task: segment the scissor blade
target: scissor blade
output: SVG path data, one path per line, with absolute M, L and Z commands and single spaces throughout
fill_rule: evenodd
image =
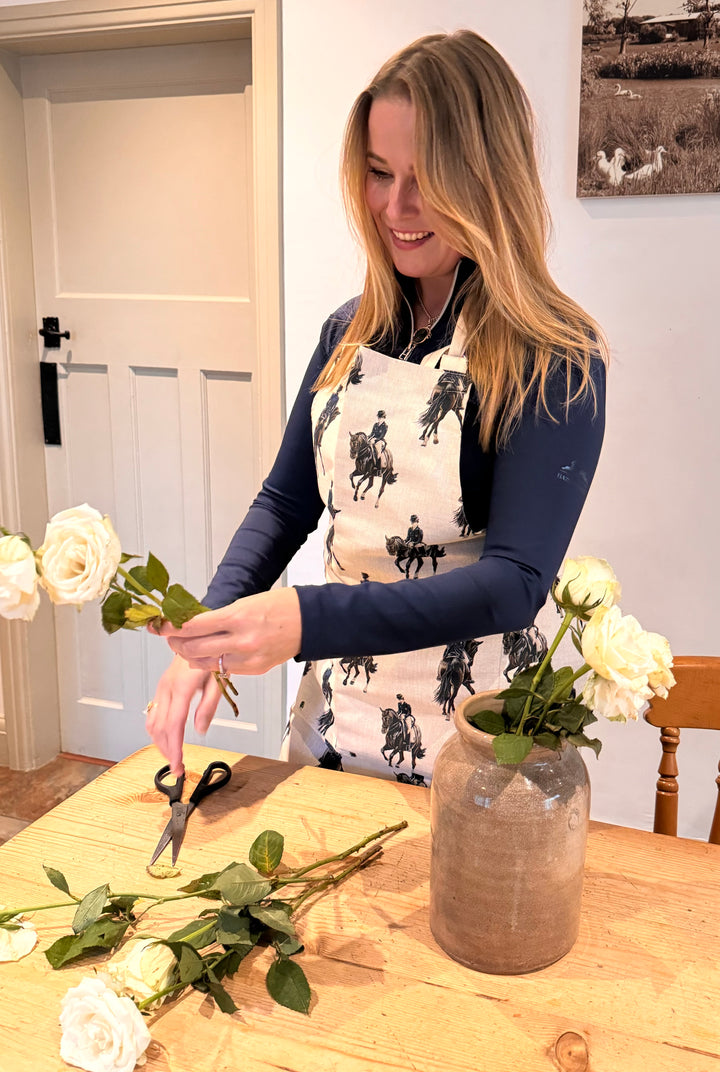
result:
M 172 863 L 175 864 L 184 833 L 184 829 L 187 815 L 187 805 L 180 803 L 172 803 L 172 815 L 165 828 L 150 861 L 150 865 L 154 864 L 171 840 L 173 841 Z
M 172 845 L 172 854 L 171 859 L 173 867 L 175 865 L 184 836 L 187 818 L 189 813 L 187 805 L 179 803 L 173 803 L 172 808 L 172 817 L 170 821 Z
M 155 850 L 150 860 L 150 865 L 154 864 L 171 840 L 173 828 L 173 819 L 171 818 L 168 822 L 162 834 Z

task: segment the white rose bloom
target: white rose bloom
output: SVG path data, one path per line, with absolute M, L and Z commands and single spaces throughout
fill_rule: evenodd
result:
M 81 604 L 104 596 L 117 570 L 122 554 L 119 540 L 109 519 L 88 505 L 83 505 L 57 513 L 48 523 L 43 544 L 38 551 L 41 568 L 41 583 L 55 604 Z
M 632 615 L 622 615 L 619 606 L 606 607 L 600 606 L 585 627 L 582 634 L 582 652 L 585 660 L 596 673 L 624 688 L 635 690 L 647 689 L 649 675 L 657 669 L 648 635 Z
M 38 577 L 33 550 L 23 539 L 16 535 L 0 536 L 0 616 L 10 619 L 32 620 L 39 605 Z
M 579 608 L 597 606 L 588 612 L 591 617 L 599 606 L 611 606 L 620 599 L 621 588 L 612 568 L 606 560 L 588 556 L 566 559 L 562 566 L 560 576 L 554 590 L 557 600 Z
M 0 925 L 0 962 L 17 961 L 29 954 L 37 944 L 38 938 L 34 925 L 30 922 L 23 920 L 20 915 L 12 917 L 11 923 L 19 925 L 19 929 L 9 929 Z M 4 906 L 0 906 L 1 911 Z
M 173 984 L 177 979 L 177 961 L 171 949 L 151 938 L 131 940 L 124 947 L 121 953 L 112 959 L 107 965 L 107 970 L 120 990 L 128 993 L 139 1000 L 143 1000 Z M 151 1007 L 157 1007 L 165 998 L 156 1001 Z
M 647 702 L 653 695 L 651 688 L 637 689 L 630 689 L 593 673 L 587 679 L 581 698 L 583 703 L 592 710 L 594 714 L 612 721 L 626 722 L 628 719 L 637 720 L 647 706 Z
M 648 641 L 655 665 L 649 676 L 649 685 L 660 698 L 667 698 L 668 690 L 676 684 L 675 679 L 670 669 L 673 664 L 672 654 L 668 640 L 662 635 L 655 633 L 648 633 Z
M 132 1072 L 136 1064 L 145 1064 L 145 1051 L 152 1039 L 141 1013 L 129 997 L 118 996 L 101 975 L 83 978 L 79 985 L 70 989 L 61 1001 L 60 1023 L 62 1031 L 60 1056 L 66 1063 L 90 1072 Z

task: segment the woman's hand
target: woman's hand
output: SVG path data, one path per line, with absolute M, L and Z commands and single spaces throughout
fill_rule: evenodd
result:
M 201 697 L 195 712 L 194 724 L 197 731 L 202 734 L 207 732 L 218 705 L 220 690 L 212 673 L 204 670 L 191 669 L 182 657 L 176 656 L 159 681 L 153 701 L 149 704 L 146 722 L 147 732 L 170 765 L 172 774 L 177 778 L 183 773 L 183 738 L 191 702 L 196 692 L 201 691 Z
M 171 648 L 196 671 L 220 671 L 219 659 L 222 655 L 222 671 L 228 674 L 261 674 L 297 655 L 301 647 L 301 618 L 299 600 L 295 588 L 279 588 L 271 591 L 242 598 L 224 608 L 199 614 L 177 630 L 167 622 L 159 631 L 159 635 L 166 637 Z

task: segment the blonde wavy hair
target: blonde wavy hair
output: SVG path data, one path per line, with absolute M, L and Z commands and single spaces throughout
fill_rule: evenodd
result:
M 350 225 L 366 252 L 366 277 L 358 309 L 314 387 L 337 387 L 351 367 L 358 347 L 380 337 L 396 323 L 402 297 L 389 252 L 379 234 L 366 203 L 368 118 L 372 102 L 378 98 L 407 100 L 414 106 L 416 147 L 415 171 L 420 197 L 442 218 L 442 238 L 477 266 L 459 294 L 466 333 L 467 366 L 480 398 L 479 439 L 483 450 L 506 442 L 531 392 L 536 392 L 536 407 L 557 421 L 548 404 L 545 387 L 551 373 L 563 367 L 567 386 L 564 410 L 585 394 L 596 395 L 590 371 L 592 357 L 608 358 L 608 347 L 602 329 L 551 279 L 545 259 L 550 218 L 536 165 L 534 120 L 527 95 L 507 63 L 489 43 L 470 30 L 424 36 L 389 59 L 354 103 L 346 125 L 341 168 L 343 198 Z

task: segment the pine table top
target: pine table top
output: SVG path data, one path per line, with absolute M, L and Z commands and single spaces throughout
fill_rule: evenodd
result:
M 528 976 L 500 977 L 473 972 L 449 959 L 433 941 L 428 922 L 429 792 L 417 787 L 191 746 L 186 749 L 188 791 L 211 759 L 225 759 L 234 770 L 231 784 L 205 800 L 191 818 L 178 863 L 183 876 L 169 880 L 151 879 L 144 869 L 169 815 L 166 799 L 153 788 L 153 774 L 162 763 L 155 748 L 144 749 L 111 768 L 0 848 L 0 905 L 17 906 L 62 901 L 45 877 L 42 863 L 63 871 L 75 893 L 84 893 L 108 880 L 114 892 L 145 891 L 168 893 L 198 875 L 243 859 L 257 834 L 270 827 L 285 835 L 285 862 L 295 867 L 344 849 L 380 827 L 406 819 L 409 827 L 388 841 L 381 860 L 303 908 L 297 922 L 306 951 L 298 956 L 314 992 L 309 1017 L 275 1005 L 264 984 L 271 951 L 255 950 L 225 984 L 241 1011 L 226 1016 L 195 990 L 164 1006 L 149 1022 L 152 1037 L 145 1072 L 408 1072 L 720 1072 L 720 847 L 606 824 L 591 823 L 580 936 L 573 950 L 557 964 Z M 105 958 L 53 972 L 41 951 L 70 928 L 70 908 L 35 914 L 40 941 L 33 954 L 17 963 L 0 964 L 0 1069 L 4 1072 L 60 1072 L 58 1011 L 61 997 Z M 142 930 L 163 935 L 192 917 L 180 901 L 149 912 Z

